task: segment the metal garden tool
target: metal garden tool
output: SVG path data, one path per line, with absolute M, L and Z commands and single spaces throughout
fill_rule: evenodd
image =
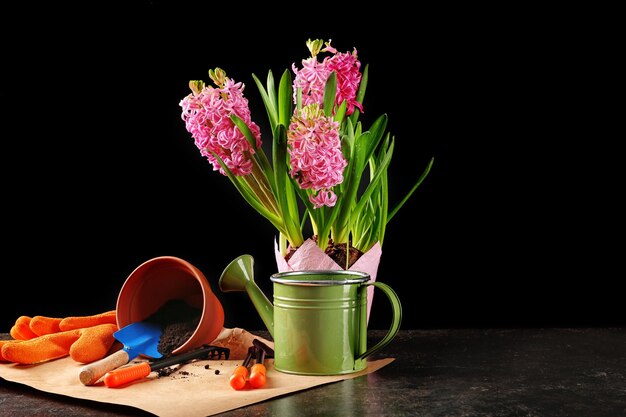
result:
M 266 368 L 264 362 L 266 358 L 274 358 L 274 350 L 258 339 L 253 339 L 253 345 L 256 349 L 256 363 L 251 367 L 248 382 L 252 388 L 259 388 L 266 384 Z
M 236 367 L 233 373 L 229 379 L 229 383 L 232 388 L 236 390 L 239 390 L 244 388 L 246 384 L 247 378 L 249 374 L 249 367 L 252 361 L 256 354 L 256 347 L 253 345 L 248 348 L 248 353 L 245 359 L 242 364 Z
M 229 382 L 231 387 L 236 390 L 244 389 L 248 385 L 252 388 L 259 388 L 266 384 L 266 368 L 264 364 L 265 358 L 274 358 L 274 350 L 258 339 L 253 339 L 253 345 L 248 348 L 248 353 L 242 365 L 237 366 L 230 378 Z M 255 363 L 251 364 L 254 359 Z
M 85 385 L 93 385 L 108 372 L 121 366 L 126 364 L 141 354 L 142 355 L 153 358 L 161 358 L 162 354 L 158 350 L 159 341 L 163 330 L 159 324 L 144 321 L 130 324 L 112 334 L 123 345 L 122 349 L 98 361 L 89 364 L 80 369 L 79 380 Z
M 109 372 L 104 377 L 104 383 L 107 387 L 114 388 L 148 376 L 152 372 L 175 365 L 180 364 L 196 359 L 206 359 L 221 358 L 228 359 L 230 354 L 230 348 L 219 347 L 210 345 L 204 345 L 201 347 L 181 354 L 173 355 L 161 360 L 150 363 L 146 362 L 126 367 L 119 368 Z

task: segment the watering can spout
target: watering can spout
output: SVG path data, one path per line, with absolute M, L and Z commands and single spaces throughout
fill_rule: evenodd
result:
M 254 258 L 250 255 L 245 254 L 236 258 L 225 268 L 220 277 L 219 282 L 219 287 L 222 292 L 245 291 L 247 293 L 269 332 L 273 338 L 274 328 L 274 309 L 271 303 L 254 281 Z

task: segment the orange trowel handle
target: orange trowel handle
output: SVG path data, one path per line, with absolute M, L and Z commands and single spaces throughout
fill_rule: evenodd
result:
M 149 375 L 151 371 L 150 363 L 144 362 L 139 364 L 121 368 L 108 372 L 104 377 L 104 383 L 107 387 L 114 388 L 128 383 L 145 377 Z

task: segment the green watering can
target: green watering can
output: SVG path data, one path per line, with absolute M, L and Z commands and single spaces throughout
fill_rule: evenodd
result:
M 399 330 L 402 316 L 401 303 L 395 291 L 387 284 L 370 281 L 370 275 L 363 272 L 346 270 L 312 270 L 281 272 L 272 275 L 274 305 L 270 302 L 254 281 L 254 258 L 249 255 L 241 255 L 235 259 L 224 269 L 219 280 L 219 287 L 222 292 L 246 291 L 274 340 L 274 366 L 276 370 L 287 373 L 305 375 L 334 375 L 351 373 L 365 369 L 367 357 L 380 350 L 391 342 Z M 385 337 L 367 350 L 367 286 L 372 286 L 383 291 L 390 301 L 392 310 L 392 323 Z

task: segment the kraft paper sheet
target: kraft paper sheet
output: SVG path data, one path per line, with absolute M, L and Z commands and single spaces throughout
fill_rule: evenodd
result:
M 357 373 L 333 376 L 303 376 L 286 374 L 273 370 L 273 360 L 267 359 L 265 363 L 267 370 L 267 381 L 265 386 L 259 389 L 233 390 L 229 384 L 229 378 L 236 366 L 240 365 L 253 339 L 258 338 L 273 348 L 273 343 L 239 328 L 224 329 L 214 344 L 231 348 L 230 360 L 218 359 L 193 361 L 182 366 L 169 376 L 156 377 L 154 373 L 149 377 L 118 388 L 108 388 L 101 382 L 92 386 L 83 386 L 78 379 L 79 372 L 83 365 L 67 357 L 36 365 L 27 366 L 0 362 L 0 377 L 6 380 L 27 385 L 41 391 L 100 402 L 130 406 L 164 417 L 196 417 L 213 415 L 294 392 L 325 384 L 353 378 L 374 372 L 392 362 L 392 358 L 383 359 L 369 362 L 366 369 Z

